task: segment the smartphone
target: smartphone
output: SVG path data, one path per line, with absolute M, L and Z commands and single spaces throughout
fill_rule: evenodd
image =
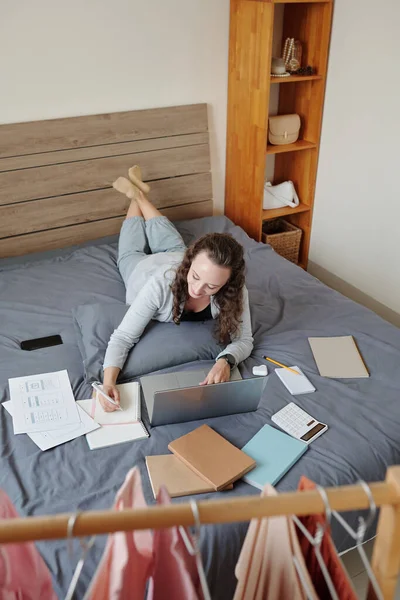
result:
M 60 335 L 55 335 L 51 336 L 22 341 L 20 345 L 21 349 L 24 350 L 30 351 L 49 347 L 62 344 L 62 339 Z

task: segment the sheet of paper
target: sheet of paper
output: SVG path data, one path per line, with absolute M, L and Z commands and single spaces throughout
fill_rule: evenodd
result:
M 101 427 L 78 405 L 78 414 L 80 418 L 79 424 L 64 427 L 63 429 L 27 434 L 38 447 L 43 451 L 47 450 L 56 446 L 72 440 L 76 438 L 99 429 Z M 3 406 L 13 417 L 13 410 L 12 401 L 3 402 Z
M 8 379 L 9 380 L 10 396 L 13 408 L 13 425 L 15 434 L 26 433 L 46 432 L 56 429 L 63 429 L 67 426 L 79 424 L 80 420 L 68 375 L 67 370 L 55 372 Z

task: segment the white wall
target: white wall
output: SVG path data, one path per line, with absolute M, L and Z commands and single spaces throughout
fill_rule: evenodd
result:
M 388 0 L 384 3 L 373 0 L 336 0 L 335 4 L 322 137 L 311 244 L 310 260 L 400 314 L 400 53 L 398 39 L 400 19 L 400 0 Z
M 211 147 L 215 201 L 222 212 L 224 193 L 229 10 L 230 0 L 0 0 L 0 122 L 5 123 L 205 102 L 210 105 Z
M 0 122 L 4 123 L 202 102 L 210 104 L 212 162 L 214 177 L 214 194 L 219 212 L 223 208 L 225 155 L 229 0 L 34 0 L 0 0 Z M 400 54 L 397 37 L 400 20 L 400 1 L 388 0 L 384 5 L 372 0 L 336 0 L 310 258 L 313 262 L 400 313 L 400 232 L 400 153 L 397 146 L 400 136 Z

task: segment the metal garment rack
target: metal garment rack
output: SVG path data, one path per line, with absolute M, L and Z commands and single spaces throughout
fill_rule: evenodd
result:
M 371 564 L 374 573 L 385 600 L 393 600 L 400 568 L 400 466 L 393 466 L 388 468 L 385 481 L 369 484 L 370 494 L 377 507 L 381 508 Z M 247 521 L 251 519 L 281 515 L 295 515 L 300 516 L 325 513 L 326 506 L 319 492 L 316 490 L 291 492 L 268 497 L 246 496 L 225 500 L 207 500 L 198 502 L 197 506 L 201 524 Z M 129 531 L 143 529 L 157 529 L 175 526 L 190 526 L 195 524 L 195 519 L 190 502 L 165 506 L 155 506 L 144 509 L 116 511 L 112 510 L 82 512 L 74 517 L 73 537 L 81 537 L 111 533 L 118 531 Z M 47 516 L 10 519 L 0 521 L 0 544 L 68 538 L 69 526 L 74 513 Z M 370 508 L 370 499 L 360 484 L 324 489 L 331 510 L 340 512 L 345 511 Z M 370 585 L 368 599 L 376 598 Z

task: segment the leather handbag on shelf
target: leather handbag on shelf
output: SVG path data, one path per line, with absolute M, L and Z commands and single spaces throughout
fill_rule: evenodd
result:
M 281 115 L 269 117 L 269 130 L 268 134 L 269 142 L 274 145 L 281 145 L 290 144 L 296 142 L 299 136 L 301 121 L 299 115 L 295 114 L 289 114 L 285 115 Z
M 264 186 L 263 205 L 264 210 L 277 208 L 281 208 L 285 206 L 291 207 L 293 208 L 299 206 L 299 199 L 292 181 L 287 181 L 274 186 L 269 182 L 265 182 Z

